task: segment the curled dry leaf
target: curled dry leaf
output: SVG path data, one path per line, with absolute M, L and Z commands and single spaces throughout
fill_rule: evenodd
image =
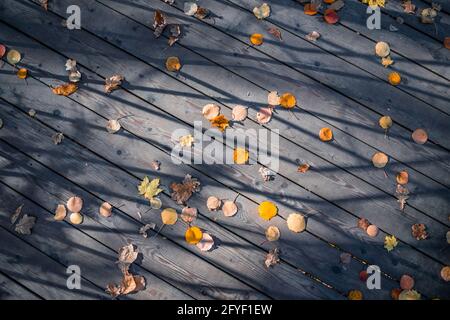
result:
M 256 46 L 258 46 L 262 44 L 263 42 L 263 35 L 259 33 L 255 33 L 250 36 L 250 43 Z
M 74 212 L 70 214 L 69 219 L 72 224 L 77 225 L 82 223 L 83 219 L 83 215 L 81 213 L 77 212 Z
M 329 24 L 335 24 L 339 21 L 339 17 L 336 11 L 332 9 L 326 9 L 324 13 L 324 20 Z
M 28 75 L 28 70 L 25 68 L 20 68 L 17 72 L 16 74 L 19 79 L 26 79 Z
M 401 82 L 401 77 L 399 73 L 397 72 L 390 72 L 388 76 L 388 80 L 390 84 L 395 86 L 400 84 Z
M 372 160 L 373 165 L 377 168 L 384 168 L 388 162 L 388 156 L 385 154 L 381 152 L 378 152 L 373 155 Z
M 254 7 L 253 12 L 256 18 L 259 19 L 263 19 L 267 18 L 270 14 L 270 6 L 266 3 L 264 3 L 258 7 Z
M 357 290 L 350 290 L 347 296 L 349 300 L 363 300 L 363 295 L 361 291 Z
M 301 173 L 305 173 L 310 169 L 310 165 L 305 163 L 306 164 L 300 164 L 297 169 L 297 172 Z
M 279 258 L 279 253 L 280 253 L 278 248 L 274 248 L 273 250 L 272 248 L 266 256 L 265 263 L 266 268 L 269 268 L 274 265 L 278 263 L 279 263 L 280 259 Z
M 389 252 L 393 250 L 398 244 L 398 242 L 395 236 L 391 235 L 386 235 L 388 236 L 385 236 L 384 244 L 384 248 Z
M 147 233 L 150 229 L 154 230 L 156 226 L 154 223 L 149 223 L 151 224 L 146 224 L 139 229 L 139 233 L 145 238 L 149 237 L 148 236 L 148 233 Z
M 76 60 L 72 59 L 68 59 L 65 64 L 66 71 L 69 71 L 76 70 L 76 66 L 77 64 Z
M 154 34 L 156 38 L 160 37 L 167 25 L 166 18 L 164 14 L 159 10 L 156 10 L 154 14 L 154 20 L 153 24 Z
M 210 13 L 208 9 L 202 7 L 198 7 L 198 8 L 194 16 L 199 19 L 201 20 L 206 18 L 209 14 Z
M 424 240 L 428 237 L 428 233 L 427 233 L 425 224 L 415 224 L 413 225 L 412 226 L 412 236 L 417 240 Z
M 52 135 L 52 140 L 55 145 L 57 145 L 61 143 L 63 141 L 64 137 L 63 133 L 59 132 L 56 133 Z
M 214 196 L 209 196 L 207 200 L 207 206 L 208 210 L 213 211 L 218 210 L 220 207 L 222 203 L 222 201 L 218 198 Z
M 210 120 L 211 124 L 211 126 L 217 128 L 221 131 L 225 131 L 225 129 L 229 127 L 229 121 L 223 114 L 219 115 Z
M 42 8 L 47 11 L 48 9 L 48 0 L 39 0 L 39 2 Z
M 191 177 L 191 175 L 187 174 L 184 179 L 182 183 L 171 183 L 170 187 L 172 191 L 171 198 L 179 204 L 185 204 L 190 197 L 191 197 L 193 193 L 200 191 L 200 182 L 195 178 Z
M 183 10 L 186 15 L 190 16 L 194 16 L 198 9 L 198 5 L 194 2 L 185 2 L 184 5 Z
M 443 280 L 447 282 L 449 282 L 450 280 L 450 266 L 444 266 L 441 270 L 440 275 Z
M 398 300 L 419 300 L 421 299 L 421 295 L 415 290 L 403 290 L 399 295 Z
M 263 179 L 265 182 L 273 180 L 275 177 L 275 172 L 274 172 L 268 168 L 264 167 L 260 167 L 259 170 L 259 172 L 263 178 Z
M 248 114 L 248 112 L 247 108 L 241 105 L 237 105 L 233 107 L 232 112 L 232 119 L 235 121 L 244 121 L 246 118 Z
M 108 120 L 106 127 L 108 133 L 112 133 L 113 134 L 117 132 L 121 129 L 121 126 L 119 121 L 114 119 L 110 119 L 112 120 Z
M 274 226 L 270 226 L 266 229 L 265 234 L 267 240 L 272 242 L 273 241 L 277 241 L 280 237 L 280 231 L 278 227 Z
M 172 46 L 174 43 L 178 41 L 181 34 L 181 29 L 180 25 L 176 24 L 172 24 L 169 28 L 170 34 L 168 41 L 169 46 Z
M 83 201 L 80 197 L 74 196 L 69 198 L 66 204 L 67 208 L 70 212 L 80 212 L 83 206 Z
M 377 236 L 379 232 L 379 228 L 375 225 L 372 224 L 367 227 L 366 232 L 368 236 L 373 238 Z
M 258 208 L 258 210 L 259 216 L 263 219 L 267 221 L 268 221 L 277 215 L 278 210 L 275 204 L 271 202 L 267 201 L 262 201 Z
M 409 290 L 413 289 L 415 283 L 414 279 L 410 276 L 405 274 L 406 275 L 402 275 L 400 279 L 400 286 L 402 290 Z
M 14 230 L 19 234 L 25 235 L 29 235 L 31 234 L 31 230 L 33 227 L 36 221 L 36 217 L 27 215 L 28 214 L 24 214 L 20 220 L 17 223 Z
M 223 203 L 222 209 L 224 216 L 228 217 L 232 217 L 233 216 L 237 213 L 238 209 L 236 205 L 233 201 L 227 200 Z
M 165 208 L 161 213 L 161 217 L 163 224 L 169 225 L 173 225 L 177 222 L 178 216 L 176 210 L 172 208 Z
M 80 81 L 81 77 L 81 73 L 77 70 L 73 71 L 70 71 L 69 74 L 69 81 L 75 83 Z
M 406 202 L 409 197 L 409 190 L 404 186 L 400 184 L 398 184 L 396 188 L 395 196 L 396 196 L 400 205 L 400 210 L 402 210 L 403 211 L 406 204 Z
M 396 176 L 396 180 L 398 184 L 403 185 L 407 184 L 409 180 L 409 175 L 407 171 L 405 170 L 401 170 L 403 171 L 398 172 Z
M 304 6 L 304 13 L 311 16 L 316 15 L 318 11 L 317 7 L 312 3 L 309 3 Z
M 182 136 L 179 139 L 179 143 L 181 147 L 192 147 L 192 146 L 194 142 L 194 137 L 190 134 Z
M 273 113 L 273 109 L 269 107 L 265 108 L 259 108 L 261 109 L 257 112 L 256 116 L 258 123 L 263 124 L 264 124 L 268 123 L 271 119 Z
M 320 38 L 320 36 L 319 32 L 315 31 L 313 31 L 311 32 L 304 37 L 309 41 L 315 42 L 316 41 Z
M 238 147 L 234 149 L 233 154 L 233 160 L 235 164 L 239 164 L 240 165 L 245 164 L 248 162 L 249 158 L 249 152 L 244 148 L 242 148 Z
M 112 214 L 112 210 L 113 208 L 111 204 L 107 202 L 103 202 L 99 208 L 99 214 L 103 217 L 107 218 L 111 216 Z
M 324 127 L 319 132 L 319 137 L 321 141 L 326 142 L 331 141 L 333 138 L 333 133 L 331 129 L 332 128 Z
M 268 31 L 268 33 L 275 37 L 277 39 L 281 41 L 282 41 L 282 37 L 281 32 L 278 28 L 274 27 L 269 27 L 267 31 Z
M 290 230 L 294 232 L 299 233 L 305 230 L 306 228 L 306 223 L 305 218 L 303 215 L 296 213 L 292 213 L 288 216 L 287 221 L 287 225 L 289 229 Z
M 28 114 L 30 117 L 35 117 L 36 115 L 36 110 L 32 109 L 29 109 Z
M 183 208 L 180 216 L 183 221 L 189 224 L 193 222 L 197 217 L 197 208 L 194 208 L 188 207 L 187 206 Z
M 287 93 L 282 94 L 280 98 L 280 104 L 283 108 L 290 109 L 294 108 L 297 102 L 296 101 L 296 97 L 291 93 L 287 92 Z
M 160 170 L 161 162 L 157 160 L 153 160 L 150 164 L 151 168 L 156 171 L 159 171 Z
M 21 53 L 16 50 L 12 49 L 13 50 L 9 50 L 7 54 L 7 59 L 8 63 L 15 65 L 15 64 L 19 63 L 22 57 L 21 58 Z
M 386 130 L 390 128 L 391 127 L 393 122 L 392 123 L 392 118 L 389 116 L 382 116 L 381 118 L 380 116 L 379 123 L 380 127 Z
M 203 237 L 203 233 L 200 228 L 199 228 L 195 226 L 188 228 L 186 232 L 185 233 L 185 239 L 188 244 L 196 245 L 197 244 L 201 241 Z
M 138 275 L 132 275 L 126 270 L 123 274 L 123 279 L 119 285 L 112 283 L 108 284 L 106 291 L 109 294 L 114 298 L 121 295 L 125 295 L 137 292 L 145 289 L 146 284 L 145 277 Z
M 165 64 L 167 70 L 171 72 L 176 72 L 180 70 L 181 68 L 181 63 L 178 57 L 172 56 L 170 57 L 168 57 Z
M 116 74 L 106 79 L 105 82 L 104 89 L 106 93 L 110 93 L 115 90 L 118 89 L 124 79 L 124 78 L 122 75 Z
M 421 22 L 425 24 L 433 24 L 437 16 L 439 11 L 440 11 L 440 7 L 433 6 L 429 8 L 424 8 L 420 13 Z
M 362 218 L 358 220 L 358 227 L 363 230 L 366 231 L 370 225 L 369 220 L 365 218 Z
M 381 61 L 382 65 L 386 68 L 394 63 L 394 62 L 390 56 L 386 57 L 385 57 L 381 59 Z
M 200 250 L 204 252 L 208 251 L 212 249 L 214 245 L 214 241 L 213 237 L 209 234 L 207 233 L 203 233 L 202 238 L 196 245 Z
M 20 216 L 22 212 L 23 206 L 24 206 L 23 204 L 16 208 L 16 209 L 12 215 L 11 214 L 10 220 L 11 224 L 15 224 L 18 219 Z
M 119 249 L 118 254 L 118 263 L 125 265 L 129 265 L 133 263 L 137 258 L 138 256 L 138 252 L 133 244 L 129 244 L 124 246 Z
M 415 143 L 420 144 L 424 144 L 426 143 L 428 139 L 428 135 L 424 129 L 419 129 L 421 128 L 417 129 L 412 133 L 412 138 Z
M 390 52 L 390 47 L 386 42 L 380 41 L 381 42 L 377 42 L 375 46 L 375 51 L 376 55 L 382 58 L 389 56 Z
M 65 218 L 67 213 L 66 208 L 64 204 L 58 204 L 58 205 L 55 211 L 54 218 L 55 221 L 61 221 Z
M 277 91 L 271 91 L 268 95 L 268 104 L 271 106 L 276 106 L 280 105 L 280 96 L 279 96 Z
M 220 113 L 220 108 L 218 105 L 214 104 L 208 104 L 203 107 L 202 112 L 203 116 L 208 120 L 211 120 L 218 116 Z
M 77 91 L 78 87 L 76 84 L 71 82 L 72 83 L 66 83 L 56 87 L 52 89 L 52 92 L 57 95 L 69 96 L 70 95 Z

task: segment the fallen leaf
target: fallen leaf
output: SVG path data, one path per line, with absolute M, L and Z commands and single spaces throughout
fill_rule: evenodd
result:
M 36 221 L 36 217 L 27 215 L 28 214 L 24 214 L 15 226 L 15 231 L 19 234 L 25 235 L 29 235 L 31 234 L 31 230 L 33 227 Z
M 167 70 L 171 72 L 176 72 L 180 70 L 181 68 L 181 63 L 178 57 L 172 56 L 170 57 L 168 57 L 165 64 Z
M 55 145 L 57 145 L 61 143 L 63 141 L 64 137 L 63 133 L 59 132 L 56 133 L 52 135 L 52 140 Z
M 419 300 L 421 299 L 421 295 L 415 290 L 403 290 L 399 295 L 398 300 Z
M 378 234 L 379 232 L 379 228 L 375 225 L 372 224 L 367 227 L 366 232 L 369 237 L 375 238 Z
M 450 280 L 450 266 L 444 266 L 441 270 L 440 275 L 443 280 L 447 282 L 449 282 Z
M 333 133 L 331 129 L 327 127 L 323 127 L 319 132 L 319 137 L 321 141 L 326 142 L 331 141 L 333 138 Z
M 211 120 L 219 116 L 220 112 L 220 108 L 218 105 L 214 104 L 208 104 L 203 107 L 202 112 L 203 116 L 208 120 Z
M 21 53 L 16 50 L 12 49 L 13 50 L 9 50 L 7 54 L 7 60 L 9 64 L 15 65 L 20 62 L 21 58 Z
M 52 89 L 52 92 L 57 95 L 69 96 L 70 95 L 77 91 L 78 87 L 76 84 L 71 82 L 72 83 L 66 83 L 56 87 Z
M 185 207 L 182 210 L 181 214 L 180 216 L 183 221 L 189 224 L 193 222 L 197 217 L 197 208 Z
M 317 12 L 318 8 L 314 5 L 315 4 L 309 3 L 304 6 L 304 13 L 307 15 L 311 16 L 316 15 L 318 11 Z
M 196 18 L 201 20 L 206 18 L 209 14 L 209 10 L 205 8 L 201 7 L 198 7 L 198 8 L 194 15 Z
M 373 155 L 372 160 L 373 165 L 377 168 L 384 168 L 388 162 L 388 156 L 385 154 L 381 152 L 378 152 Z
M 310 165 L 305 163 L 306 164 L 302 164 L 298 166 L 297 171 L 297 172 L 301 173 L 305 173 L 310 169 Z
M 32 109 L 29 109 L 28 114 L 30 117 L 35 117 L 36 115 L 36 110 Z
M 148 236 L 148 233 L 147 233 L 150 229 L 154 230 L 156 226 L 154 223 L 149 223 L 151 224 L 146 224 L 139 229 L 139 233 L 145 238 L 149 237 Z
M 394 300 L 399 300 L 399 295 L 401 294 L 402 290 L 401 288 L 395 288 L 391 290 L 391 298 Z
M 83 201 L 80 197 L 74 196 L 69 198 L 66 204 L 67 208 L 70 212 L 80 212 L 83 206 Z
M 72 59 L 68 59 L 65 64 L 66 71 L 69 71 L 76 70 L 76 66 L 77 64 L 76 60 Z
M 359 278 L 362 282 L 366 283 L 369 276 L 366 270 L 364 270 L 359 273 Z
M 120 284 L 118 285 L 112 283 L 107 285 L 106 292 L 114 298 L 121 295 L 125 295 L 137 292 L 145 289 L 146 284 L 145 277 L 137 275 L 132 275 L 126 270 L 123 274 L 123 278 Z
M 413 278 L 411 276 L 407 275 L 402 275 L 400 279 L 400 286 L 402 290 L 409 290 L 413 289 L 415 282 Z
M 270 14 L 270 6 L 266 3 L 264 3 L 258 7 L 254 7 L 253 12 L 256 18 L 259 19 L 263 19 L 267 18 Z
M 304 216 L 300 214 L 296 213 L 292 213 L 288 216 L 287 221 L 287 223 L 288 229 L 294 232 L 299 233 L 305 230 L 306 228 L 306 224 Z
M 121 126 L 119 121 L 114 119 L 110 119 L 112 120 L 108 120 L 106 127 L 108 133 L 112 133 L 113 134 L 117 132 L 121 129 Z
M 309 41 L 315 42 L 319 37 L 320 39 L 320 35 L 319 32 L 315 31 L 313 31 L 311 32 L 304 37 Z
M 428 139 L 428 135 L 424 129 L 419 129 L 421 128 L 417 129 L 412 133 L 412 138 L 415 143 L 420 144 L 424 144 L 426 143 Z
M 425 8 L 420 12 L 421 22 L 425 24 L 433 24 L 437 16 L 439 11 L 440 11 L 440 7 L 432 7 L 428 8 Z
M 199 228 L 195 226 L 188 228 L 186 232 L 185 233 L 185 239 L 188 244 L 190 244 L 194 245 L 198 243 L 202 240 L 203 234 L 200 228 Z
M 139 194 L 144 196 L 145 199 L 149 200 L 153 198 L 159 194 L 164 190 L 160 188 L 159 187 L 160 183 L 160 179 L 158 178 L 153 179 L 150 181 L 149 177 L 145 176 L 143 180 L 141 182 L 138 187 Z
M 172 190 L 171 196 L 173 200 L 177 202 L 179 204 L 185 204 L 190 197 L 191 197 L 194 192 L 198 192 L 200 189 L 200 183 L 196 178 L 192 178 L 191 175 L 187 174 L 184 179 L 182 183 L 173 183 L 169 186 Z
M 263 178 L 263 179 L 265 182 L 273 180 L 275 177 L 275 172 L 274 172 L 268 168 L 264 167 L 260 167 L 259 170 L 259 172 Z
M 129 244 L 122 247 L 118 250 L 118 260 L 117 262 L 123 266 L 127 266 L 132 264 L 137 258 L 138 256 L 138 252 L 133 244 Z
M 259 33 L 255 33 L 250 36 L 250 43 L 256 46 L 258 46 L 262 44 L 263 42 L 263 35 Z
M 362 218 L 358 220 L 358 227 L 363 230 L 366 231 L 370 225 L 369 220 L 365 218 Z
M 233 159 L 235 164 L 239 164 L 240 165 L 245 164 L 248 162 L 249 158 L 249 152 L 244 148 L 242 148 L 238 147 L 234 149 L 233 154 Z
M 444 41 L 443 43 L 445 48 L 450 50 L 450 37 L 446 37 L 445 36 Z M 0 59 L 2 55 L 1 54 L 0 52 Z
M 268 95 L 268 104 L 271 106 L 276 106 L 280 105 L 280 96 L 279 96 L 277 91 L 271 91 Z
M 111 216 L 112 214 L 112 210 L 113 208 L 111 204 L 107 202 L 103 202 L 99 208 L 99 214 L 103 217 L 107 218 Z
M 266 256 L 265 263 L 266 268 L 269 268 L 274 265 L 278 263 L 279 263 L 280 259 L 279 258 L 279 250 L 278 248 L 274 248 L 273 250 L 272 248 Z
M 194 16 L 198 9 L 198 5 L 196 3 L 192 2 L 186 2 L 185 1 L 183 10 L 186 15 L 190 16 Z
M 280 232 L 278 227 L 274 226 L 270 226 L 266 229 L 265 233 L 266 239 L 271 242 L 276 241 L 280 238 Z
M 412 236 L 417 240 L 425 240 L 428 236 L 428 234 L 426 230 L 426 226 L 423 224 L 416 224 L 412 225 Z
M 0 59 L 4 57 L 2 56 L 4 56 L 6 52 L 6 48 L 5 45 L 1 44 L 0 45 Z
M 268 31 L 268 33 L 275 37 L 277 39 L 281 41 L 282 41 L 282 36 L 281 32 L 278 28 L 274 27 L 269 27 L 267 31 Z
M 161 162 L 157 160 L 153 160 L 150 164 L 151 168 L 156 171 L 159 171 L 160 170 Z
M 219 115 L 210 120 L 211 124 L 211 126 L 217 128 L 221 131 L 223 132 L 228 126 L 229 128 L 229 120 L 222 114 L 220 115 Z
M 209 196 L 211 197 L 208 197 L 206 205 L 207 205 L 208 210 L 213 211 L 218 210 L 222 204 L 222 201 L 218 198 L 214 196 Z
M 382 65 L 386 68 L 394 63 L 394 62 L 389 55 L 388 57 L 382 58 L 381 61 Z
M 290 109 L 294 108 L 296 104 L 296 97 L 291 93 L 287 92 L 287 93 L 282 94 L 280 98 L 280 104 L 283 108 Z
M 39 0 L 39 2 L 42 8 L 47 11 L 48 9 L 48 0 Z
M 244 121 L 246 118 L 248 114 L 248 112 L 247 108 L 241 105 L 237 105 L 233 107 L 232 112 L 232 119 L 235 121 Z
M 150 204 L 152 209 L 160 209 L 162 206 L 162 202 L 158 197 L 154 197 L 150 199 L 149 200 Z
M 207 233 L 203 233 L 202 238 L 196 245 L 200 250 L 204 252 L 208 251 L 212 249 L 214 245 L 214 240 L 211 235 Z
M 272 117 L 273 111 L 272 111 L 273 109 L 269 107 L 265 108 L 260 108 L 256 115 L 257 120 L 259 124 L 264 124 L 269 123 Z
M 401 82 L 401 77 L 399 73 L 397 72 L 390 72 L 388 76 L 388 80 L 390 84 L 395 86 L 400 84 Z
M 115 90 L 118 89 L 124 79 L 125 78 L 121 75 L 117 74 L 106 79 L 105 82 L 104 89 L 106 93 L 110 93 Z
M 238 209 L 236 205 L 233 201 L 227 200 L 223 202 L 222 210 L 225 217 L 230 217 L 234 216 L 237 213 Z
M 169 46 L 171 46 L 176 42 L 178 41 L 181 34 L 181 30 L 180 25 L 176 24 L 172 24 L 169 28 L 170 34 L 168 41 Z
M 376 55 L 382 58 L 389 56 L 390 52 L 390 47 L 387 42 L 379 41 L 381 42 L 377 42 L 375 46 L 375 51 Z
M 160 10 L 156 10 L 154 14 L 153 24 L 154 34 L 156 38 L 160 37 L 167 25 L 166 18 L 165 16 Z
M 61 221 L 65 218 L 67 213 L 66 208 L 64 204 L 58 204 L 58 205 L 55 211 L 54 218 L 55 221 Z
M 398 184 L 404 185 L 408 183 L 409 179 L 409 175 L 407 171 L 405 170 L 401 170 L 403 171 L 398 172 L 396 176 L 396 180 Z
M 24 206 L 23 204 L 21 205 L 20 206 L 16 208 L 15 212 L 11 215 L 10 220 L 11 224 L 15 224 L 18 219 L 20 216 L 22 212 L 23 206 Z
M 350 290 L 347 296 L 349 300 L 363 300 L 363 295 L 361 291 L 357 290 Z
M 386 236 L 385 237 L 384 244 L 384 248 L 389 252 L 393 250 L 398 244 L 396 237 L 392 235 L 388 235 Z
M 336 11 L 332 9 L 326 9 L 324 13 L 324 20 L 329 24 L 335 24 L 339 21 L 339 17 Z
M 275 204 L 271 202 L 267 201 L 263 201 L 259 206 L 258 208 L 259 216 L 263 219 L 268 221 L 269 220 L 276 216 L 278 210 Z
M 17 74 L 16 74 L 19 79 L 26 79 L 28 75 L 28 70 L 25 68 L 20 68 L 17 72 Z
M 395 196 L 396 196 L 400 205 L 400 210 L 402 210 L 403 211 L 406 204 L 406 202 L 409 197 L 409 191 L 406 187 L 401 185 L 402 184 L 398 184 L 396 190 Z
M 380 127 L 386 130 L 389 129 L 392 125 L 393 124 L 392 119 L 390 116 L 382 116 L 381 118 L 380 116 L 379 123 Z
M 77 212 L 70 213 L 69 220 L 72 224 L 77 225 L 81 224 L 83 221 L 83 215 L 81 213 Z
M 182 136 L 179 139 L 179 143 L 181 147 L 192 147 L 192 146 L 194 142 L 194 137 L 190 134 Z
M 410 1 L 406 1 L 401 4 L 403 8 L 403 11 L 408 14 L 414 14 L 415 12 L 416 6 Z
M 69 80 L 70 82 L 74 82 L 75 83 L 80 81 L 81 77 L 81 73 L 77 70 L 69 72 Z

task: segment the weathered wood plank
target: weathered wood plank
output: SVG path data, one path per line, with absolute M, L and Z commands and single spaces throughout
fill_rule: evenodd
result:
M 356 225 L 354 224 L 356 223 L 352 224 L 352 225 Z
M 80 300 L 91 299 L 103 299 L 107 298 L 106 293 L 83 278 L 81 280 L 81 290 L 71 290 L 67 288 L 66 283 L 67 277 L 66 270 L 66 266 L 51 259 L 47 256 L 24 241 L 15 236 L 8 230 L 0 226 L 0 239 L 2 243 L 7 244 L 2 246 L 2 252 L 0 255 L 0 271 L 9 277 L 14 279 L 22 285 L 46 299 Z
M 396 71 L 400 73 L 404 81 L 396 88 L 402 90 L 449 115 L 450 111 L 450 99 L 448 92 L 450 73 L 442 75 L 447 76 L 447 80 L 421 67 L 417 64 L 396 53 L 404 51 L 401 49 L 411 47 L 410 42 L 414 44 L 413 49 L 409 51 L 420 55 L 425 53 L 435 60 L 428 49 L 418 46 L 422 43 L 430 43 L 429 39 L 420 42 L 421 37 L 410 33 L 411 29 L 402 24 L 398 32 L 390 32 L 388 27 L 396 22 L 388 16 L 382 16 L 382 30 L 369 30 L 366 25 L 366 10 L 367 6 L 359 2 L 347 1 L 345 7 L 339 11 L 340 24 L 330 26 L 316 17 L 309 17 L 304 14 L 302 5 L 292 0 L 277 0 L 271 1 L 272 11 L 269 21 L 281 28 L 283 33 L 292 32 L 306 42 L 305 35 L 314 30 L 320 33 L 321 37 L 314 45 L 327 51 L 353 64 L 377 77 L 382 81 L 387 80 L 389 72 Z M 391 57 L 396 63 L 388 68 L 382 66 L 379 58 L 374 53 L 374 47 L 377 41 L 387 41 L 391 48 Z M 236 4 L 245 9 L 252 8 L 259 2 L 255 0 L 230 0 L 229 2 Z M 444 56 L 439 62 L 431 61 L 431 65 L 448 65 L 450 58 L 450 51 L 445 49 Z M 438 46 L 441 50 L 443 45 L 432 42 L 433 52 Z M 292 45 L 287 39 L 283 47 Z M 449 68 L 444 68 L 447 73 Z M 444 57 L 449 60 L 443 61 Z M 303 17 L 299 21 L 298 17 Z
M 37 248 L 53 259 L 66 266 L 75 265 L 80 266 L 81 276 L 97 286 L 99 292 L 103 293 L 109 283 L 120 283 L 121 277 L 120 270 L 116 268 L 117 252 L 109 246 L 102 244 L 78 230 L 68 222 L 59 223 L 54 221 L 52 212 L 39 207 L 8 187 L 0 185 L 2 197 L 0 223 L 5 229 L 10 226 L 10 215 L 20 205 L 24 205 L 24 211 L 37 217 L 37 222 L 32 231 L 32 235 L 20 237 L 25 241 Z M 25 163 L 30 167 L 36 170 L 40 170 L 40 166 L 0 141 L 0 157 L 1 175 L 9 182 L 14 179 L 16 186 L 20 185 L 21 193 L 44 204 L 47 199 L 40 199 L 40 196 L 44 191 L 37 187 L 41 182 L 31 175 L 19 170 L 14 172 L 8 169 L 17 163 Z M 137 266 L 132 268 L 134 273 L 144 276 L 147 282 L 147 289 L 126 297 L 130 299 L 190 299 L 190 296 Z M 85 225 L 98 233 L 103 232 L 112 232 L 105 227 L 86 218 Z M 52 174 L 44 171 L 41 175 L 45 175 L 49 179 L 53 179 Z M 57 202 L 53 201 L 46 206 L 56 208 Z M 124 246 L 127 242 L 122 237 L 121 241 Z M 58 191 L 47 189 L 52 194 Z M 108 295 L 102 296 L 107 299 Z
M 149 210 L 148 205 L 136 192 L 137 179 L 122 172 L 115 166 L 78 147 L 72 142 L 67 139 L 62 145 L 52 146 L 51 139 L 53 132 L 46 128 L 38 125 L 36 121 L 30 121 L 19 111 L 14 110 L 2 105 L 1 117 L 9 124 L 9 128 L 3 128 L 0 132 L 0 137 L 7 141 L 11 141 L 11 135 L 15 136 L 13 144 L 18 147 L 24 149 L 34 157 L 45 163 L 61 174 L 70 175 L 70 179 L 88 189 L 97 196 L 105 198 L 116 207 L 137 219 L 139 218 L 138 211 L 145 213 L 149 220 L 159 225 L 160 217 L 158 210 Z M 269 272 L 265 269 L 263 262 L 265 255 L 264 251 L 234 235 L 230 232 L 213 223 L 209 218 L 196 220 L 198 226 L 209 231 L 221 241 L 220 248 L 205 256 L 222 270 L 237 276 L 242 280 L 276 298 L 343 298 L 338 293 L 307 277 L 286 264 L 280 264 L 275 273 Z M 172 226 L 166 226 L 161 233 L 173 239 L 192 251 L 199 251 L 183 241 L 186 225 L 181 222 Z M 222 291 L 231 291 L 229 295 L 238 295 L 240 291 L 233 286 L 239 285 L 231 278 L 227 279 L 213 276 L 210 271 L 202 271 L 201 274 L 208 279 L 212 290 L 216 289 L 213 282 L 218 281 L 224 282 Z M 191 273 L 185 275 L 187 269 L 193 273 L 200 272 L 196 264 L 201 262 L 201 258 L 182 260 L 179 255 L 173 264 L 173 268 L 183 262 L 191 265 L 179 271 L 180 275 L 171 270 L 165 271 L 159 269 L 159 274 L 170 271 L 170 275 L 191 278 Z M 166 196 L 161 196 L 165 206 L 178 207 L 175 203 Z M 243 290 L 241 294 L 248 298 L 259 294 Z M 146 256 L 147 245 L 141 248 Z M 193 287 L 201 292 L 203 288 Z M 54 161 L 56 155 L 60 161 Z M 16 132 L 22 132 L 19 137 Z M 33 145 L 32 149 L 26 146 Z M 162 259 L 166 260 L 165 253 Z M 27 127 L 26 133 L 23 126 Z
M 4 274 L 0 273 L 0 300 L 41 300 L 41 298 L 37 295 L 23 286 L 4 275 Z

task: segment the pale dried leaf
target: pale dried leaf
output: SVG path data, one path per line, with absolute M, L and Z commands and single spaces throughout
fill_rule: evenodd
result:
M 118 263 L 125 265 L 129 265 L 133 263 L 137 258 L 138 257 L 138 253 L 135 249 L 134 245 L 130 243 L 130 244 L 127 245 L 120 248 L 118 254 Z
M 117 132 L 121 129 L 121 126 L 119 121 L 114 119 L 110 119 L 112 120 L 108 120 L 106 127 L 108 133 L 112 133 L 113 134 Z
M 189 224 L 193 222 L 196 219 L 197 215 L 197 208 L 185 207 L 182 210 L 181 214 L 180 216 L 183 221 Z
M 110 77 L 105 80 L 105 84 L 104 89 L 106 93 L 110 93 L 114 90 L 118 89 L 124 79 L 124 78 L 122 75 L 116 74 Z
M 63 141 L 64 137 L 63 133 L 59 132 L 56 133 L 52 135 L 52 140 L 55 145 L 58 145 Z
M 201 251 L 206 252 L 212 249 L 214 245 L 214 240 L 212 236 L 210 234 L 203 232 L 202 237 L 202 239 L 196 245 Z
M 274 248 L 273 250 L 272 248 L 266 256 L 265 263 L 266 268 L 270 268 L 272 266 L 276 264 L 280 261 L 279 256 L 279 250 L 278 248 Z
M 260 167 L 259 170 L 259 172 L 263 178 L 264 181 L 267 182 L 273 180 L 275 177 L 275 172 L 266 167 Z
M 15 227 L 15 231 L 20 234 L 25 235 L 29 235 L 31 234 L 31 230 L 33 227 L 36 221 L 36 217 L 27 215 L 28 214 L 24 214 L 20 220 L 18 222 Z
M 151 229 L 154 230 L 156 228 L 156 224 L 152 223 L 148 224 L 146 224 L 139 229 L 139 233 L 145 238 L 149 237 L 148 236 L 147 231 Z
M 304 37 L 309 41 L 315 42 L 316 40 L 320 38 L 320 36 L 319 32 L 315 31 L 313 31 L 311 32 Z
M 16 222 L 20 216 L 21 215 L 24 204 L 23 204 L 16 208 L 16 209 L 13 214 L 12 214 L 10 218 L 11 224 L 17 223 Z
M 166 17 L 165 16 L 160 10 L 156 10 L 154 14 L 154 20 L 153 24 L 154 34 L 156 38 L 160 37 L 167 25 Z

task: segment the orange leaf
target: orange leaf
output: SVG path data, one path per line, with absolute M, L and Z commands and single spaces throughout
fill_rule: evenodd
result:
M 22 68 L 18 70 L 17 74 L 18 78 L 22 79 L 26 79 L 28 74 L 28 73 L 27 69 L 23 68 Z
M 389 83 L 395 86 L 396 85 L 400 84 L 401 80 L 401 77 L 399 73 L 397 72 L 391 72 L 390 74 L 389 72 L 388 79 Z
M 250 42 L 254 45 L 258 46 L 262 44 L 263 42 L 263 35 L 258 33 L 255 33 L 250 36 Z
M 249 158 L 249 153 L 246 149 L 242 148 L 235 148 L 233 154 L 234 163 L 239 164 L 246 164 Z
M 194 245 L 198 243 L 202 240 L 203 234 L 200 228 L 194 226 L 189 228 L 188 228 L 185 234 L 185 239 L 187 243 L 192 244 Z
M 444 47 L 450 50 L 450 37 L 445 37 L 444 40 Z
M 178 57 L 168 57 L 166 61 L 166 68 L 168 71 L 175 72 L 180 70 L 181 68 L 181 63 Z
M 277 215 L 277 212 L 278 210 L 275 204 L 266 200 L 259 205 L 258 210 L 260 217 L 267 221 Z
M 68 96 L 77 91 L 78 87 L 75 83 L 65 83 L 67 84 L 63 84 L 52 89 L 52 92 L 57 95 L 59 95 Z
M 332 9 L 326 9 L 324 15 L 324 20 L 329 24 L 335 24 L 339 21 L 339 17 L 337 13 Z
M 327 127 L 325 127 L 320 130 L 319 135 L 320 140 L 321 140 L 325 142 L 329 141 L 333 139 L 333 134 L 331 129 Z
M 363 299 L 363 295 L 361 291 L 357 290 L 353 290 L 349 291 L 348 295 L 348 299 L 351 300 L 361 300 Z
M 409 180 L 409 175 L 407 171 L 405 170 L 404 170 L 397 173 L 396 178 L 397 183 L 403 185 L 407 184 Z
M 317 9 L 315 5 L 310 3 L 309 3 L 304 6 L 304 12 L 307 16 L 308 15 L 312 16 L 317 14 Z
M 283 108 L 290 109 L 295 107 L 296 103 L 296 97 L 291 93 L 288 92 L 283 94 L 282 95 L 280 98 L 280 104 Z
M 305 173 L 309 170 L 310 166 L 309 164 L 301 164 L 300 166 L 299 164 L 297 171 L 300 173 Z
M 210 120 L 212 127 L 216 127 L 217 128 L 221 131 L 223 132 L 228 126 L 229 128 L 229 120 L 223 115 L 219 115 Z

